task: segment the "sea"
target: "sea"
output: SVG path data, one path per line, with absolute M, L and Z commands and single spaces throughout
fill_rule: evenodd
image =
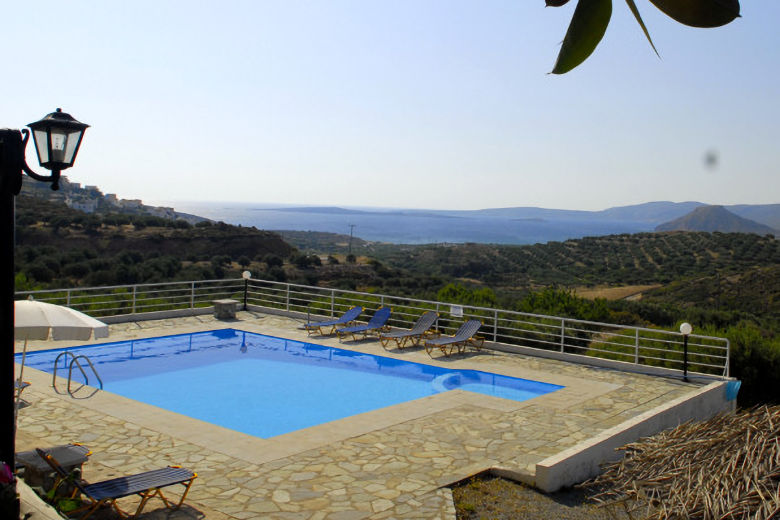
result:
M 520 218 L 513 212 L 424 210 L 353 207 L 304 207 L 246 203 L 165 201 L 164 205 L 174 207 L 176 211 L 187 213 L 235 225 L 250 226 L 265 230 L 319 231 L 349 235 L 351 231 L 354 236 L 369 241 L 403 244 L 467 243 L 524 244 L 544 243 L 593 236 L 652 231 L 656 223 L 643 221 L 612 220 L 597 216 L 589 217 L 587 212 L 547 212 L 545 217 Z

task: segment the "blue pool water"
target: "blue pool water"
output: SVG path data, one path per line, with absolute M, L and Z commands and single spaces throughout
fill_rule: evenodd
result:
M 470 370 L 455 370 L 230 329 L 199 333 L 169 336 L 28 353 L 26 362 L 27 366 L 51 373 L 57 356 L 66 349 L 75 355 L 85 354 L 92 361 L 104 383 L 105 390 L 139 401 L 255 436 L 266 438 L 449 390 L 460 389 L 520 401 L 558 390 L 561 386 Z M 58 374 L 67 374 L 63 355 Z

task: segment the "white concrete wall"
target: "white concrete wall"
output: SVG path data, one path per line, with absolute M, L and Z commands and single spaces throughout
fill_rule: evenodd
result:
M 624 454 L 615 450 L 642 437 L 655 434 L 663 430 L 675 427 L 689 420 L 706 420 L 721 412 L 735 410 L 736 400 L 726 401 L 726 381 L 711 383 L 694 393 L 684 396 L 637 416 L 569 449 L 542 461 L 536 465 L 535 486 L 546 492 L 553 492 L 561 488 L 582 482 L 599 474 L 603 463 L 618 461 Z
M 621 361 L 578 354 L 566 353 L 538 348 L 489 342 L 485 341 L 484 348 L 502 352 L 519 354 L 599 367 L 616 369 L 621 371 L 645 374 L 678 377 L 682 376 L 682 370 L 676 369 Z M 699 380 L 723 380 L 720 376 L 689 371 L 689 378 Z
M 200 315 L 214 314 L 214 306 L 210 307 L 201 307 L 193 309 L 185 309 L 129 314 L 96 318 L 107 324 L 134 322 L 139 321 L 163 319 L 167 319 L 179 317 Z

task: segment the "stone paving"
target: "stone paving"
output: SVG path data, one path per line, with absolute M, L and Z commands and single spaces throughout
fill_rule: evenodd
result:
M 56 394 L 50 387 L 51 376 L 26 368 L 24 377 L 33 383 L 23 396 L 30 405 L 19 411 L 17 450 L 80 441 L 95 452 L 83 469 L 86 480 L 95 480 L 178 463 L 199 473 L 182 511 L 169 514 L 152 501 L 142 518 L 277 519 L 325 520 L 390 519 L 455 519 L 455 510 L 448 484 L 498 465 L 532 477 L 538 462 L 622 422 L 701 387 L 696 384 L 526 356 L 489 351 L 452 358 L 431 358 L 421 349 L 387 350 L 374 341 L 339 344 L 334 338 L 307 337 L 294 319 L 241 311 L 235 321 L 218 321 L 209 315 L 111 325 L 109 341 L 200 331 L 229 327 L 454 368 L 469 368 L 565 385 L 562 390 L 521 403 L 459 391 L 449 392 L 269 439 L 255 438 L 102 392 L 86 400 Z M 29 350 L 69 346 L 67 342 L 36 342 Z

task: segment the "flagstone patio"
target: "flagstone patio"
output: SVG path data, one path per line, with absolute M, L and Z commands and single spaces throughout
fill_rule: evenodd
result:
M 84 467 L 85 479 L 95 480 L 177 463 L 199 474 L 182 511 L 165 515 L 159 503 L 149 502 L 144 518 L 162 518 L 347 520 L 395 518 L 455 519 L 455 512 L 448 484 L 493 467 L 507 468 L 532 480 L 537 463 L 640 414 L 702 388 L 701 384 L 493 351 L 451 358 L 429 357 L 423 349 L 384 350 L 377 341 L 339 344 L 335 338 L 308 337 L 294 319 L 252 312 L 239 312 L 236 320 L 220 321 L 209 315 L 111 325 L 109 341 L 228 328 L 233 328 L 453 368 L 469 368 L 563 385 L 564 389 L 521 403 L 460 391 L 448 392 L 268 439 L 256 438 L 101 391 L 89 399 L 74 399 L 51 390 L 51 375 L 25 368 L 25 379 L 33 383 L 23 396 L 30 405 L 19 411 L 17 451 L 77 441 L 86 444 L 94 453 Z M 33 342 L 30 350 L 69 346 L 66 342 Z

